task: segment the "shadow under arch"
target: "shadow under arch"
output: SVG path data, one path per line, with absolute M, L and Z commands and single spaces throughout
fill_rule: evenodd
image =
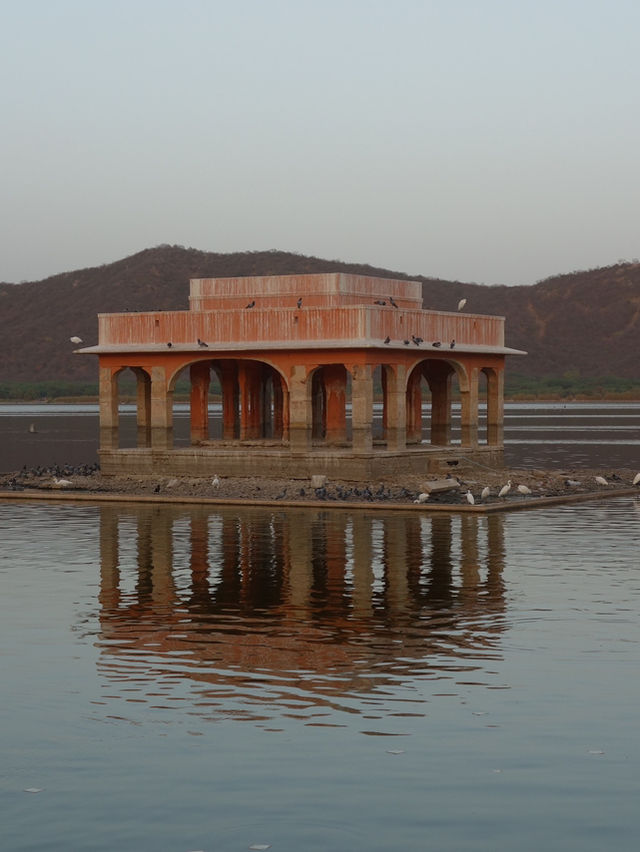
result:
M 188 369 L 189 387 L 189 416 L 190 420 L 189 439 L 191 445 L 221 441 L 225 442 L 263 440 L 287 441 L 289 428 L 289 393 L 286 378 L 276 367 L 266 361 L 253 358 L 210 358 L 202 357 L 184 365 L 169 378 L 167 394 L 172 406 L 175 387 L 180 376 Z M 210 394 L 213 375 L 222 411 L 220 435 L 213 435 L 209 422 Z
M 407 378 L 406 401 L 407 443 L 418 443 L 422 441 L 423 427 L 423 405 L 422 382 L 425 381 L 430 393 L 431 401 L 430 431 L 428 443 L 440 446 L 451 445 L 452 435 L 453 413 L 452 402 L 454 381 L 457 381 L 461 394 L 468 394 L 470 384 L 469 377 L 464 365 L 454 359 L 424 358 L 412 369 Z

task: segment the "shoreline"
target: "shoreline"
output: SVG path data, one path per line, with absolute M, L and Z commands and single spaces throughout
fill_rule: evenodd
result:
M 103 476 L 97 469 L 77 468 L 40 469 L 0 475 L 0 500 L 88 502 L 125 502 L 242 507 L 338 509 L 396 511 L 487 513 L 519 510 L 598 499 L 605 497 L 640 495 L 640 484 L 632 485 L 636 472 L 629 469 L 568 469 L 555 470 L 529 469 L 481 470 L 466 468 L 438 475 L 405 477 L 402 481 L 380 480 L 369 484 L 315 478 L 314 482 L 308 480 L 225 477 L 157 477 Z M 499 497 L 499 491 L 510 481 L 512 486 L 505 496 Z M 595 476 L 606 478 L 607 485 L 597 483 Z M 468 503 L 468 491 L 473 495 L 474 505 Z M 483 498 L 482 490 L 489 487 L 489 495 Z

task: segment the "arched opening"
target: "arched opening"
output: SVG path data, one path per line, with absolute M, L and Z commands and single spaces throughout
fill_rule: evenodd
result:
M 121 449 L 132 448 L 144 448 L 151 446 L 151 420 L 150 416 L 151 396 L 151 382 L 149 374 L 140 367 L 123 367 L 113 376 L 114 388 L 117 410 L 117 447 Z
M 217 441 L 224 442 L 261 440 L 282 441 L 288 439 L 288 395 L 285 381 L 278 371 L 267 363 L 246 359 L 208 359 L 191 363 L 173 378 L 172 386 L 181 391 L 175 402 L 176 430 L 175 445 L 187 443 L 195 445 Z M 185 410 L 183 379 L 188 377 L 189 384 L 186 410 L 189 428 L 186 435 L 181 423 Z
M 412 371 L 408 378 L 406 392 L 407 444 L 415 444 L 424 441 L 434 446 L 446 446 L 460 442 L 460 404 L 458 400 L 460 387 L 459 376 L 455 365 L 443 359 L 428 359 L 419 363 Z

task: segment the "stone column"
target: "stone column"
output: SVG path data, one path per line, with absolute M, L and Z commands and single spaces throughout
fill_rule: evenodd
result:
M 344 443 L 347 437 L 346 420 L 346 369 L 341 365 L 328 365 L 323 370 L 323 374 L 325 390 L 325 421 L 326 425 L 325 438 L 326 443 Z
M 169 449 L 173 447 L 173 392 L 168 390 L 165 369 L 162 365 L 152 366 L 151 379 L 151 443 L 153 449 Z
M 208 361 L 201 361 L 191 365 L 190 370 L 191 391 L 190 396 L 190 441 L 192 445 L 208 440 L 209 434 L 208 411 L 208 396 L 210 381 L 210 367 Z
M 432 397 L 431 412 L 431 444 L 441 446 L 449 445 L 451 438 L 451 374 L 440 374 L 430 377 L 430 384 Z
M 223 363 L 220 367 L 220 381 L 222 396 L 222 416 L 223 420 L 222 429 L 222 436 L 223 440 L 231 441 L 239 436 L 238 420 L 239 400 L 239 392 L 237 376 L 237 365 L 234 363 Z
M 290 380 L 290 420 L 289 425 L 290 447 L 292 453 L 308 453 L 311 449 L 311 435 L 312 417 L 311 394 L 310 384 L 311 380 L 307 373 L 307 367 L 303 365 L 297 365 L 292 368 Z
M 136 376 L 137 384 L 137 448 L 148 448 L 151 444 L 151 381 L 148 373 L 139 367 L 134 370 Z
M 386 443 L 388 450 L 402 451 L 406 448 L 407 438 L 407 419 L 406 382 L 406 367 L 403 363 L 389 367 L 382 366 L 384 394 L 384 415 Z M 420 386 L 418 381 L 417 393 L 420 406 L 420 432 L 421 430 L 421 411 Z
M 468 370 L 468 389 L 460 391 L 461 399 L 461 445 L 464 447 L 477 447 L 478 443 L 478 381 L 479 371 L 475 367 Z
M 504 419 L 504 368 L 498 369 L 489 369 L 485 371 L 487 376 L 487 444 L 495 446 L 503 447 Z
M 408 381 L 405 397 L 405 420 L 406 424 L 405 437 L 407 443 L 420 443 L 422 439 L 422 406 L 421 383 L 422 375 L 419 369 L 414 369 Z
M 262 434 L 262 417 L 260 370 L 259 365 L 241 361 L 238 366 L 238 380 L 240 392 L 241 407 L 240 430 L 240 440 L 250 440 L 260 438 Z
M 100 450 L 111 450 L 118 449 L 119 435 L 118 422 L 118 395 L 117 374 L 114 375 L 112 368 L 100 366 L 99 375 L 99 410 L 100 432 Z
M 353 365 L 351 368 L 352 380 L 352 447 L 355 453 L 371 453 L 373 448 L 372 431 L 373 409 L 373 386 L 372 369 L 370 365 Z

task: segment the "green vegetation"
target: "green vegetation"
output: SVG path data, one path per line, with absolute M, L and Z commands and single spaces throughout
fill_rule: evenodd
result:
M 505 398 L 515 400 L 538 399 L 608 399 L 633 400 L 640 399 L 640 379 L 629 379 L 612 376 L 600 377 L 585 377 L 574 371 L 558 376 L 534 377 L 513 373 L 507 370 L 505 381 Z M 0 401 L 47 401 L 78 400 L 98 397 L 98 383 L 65 381 L 35 382 L 0 382 Z M 119 385 L 120 396 L 135 399 L 136 391 L 135 379 L 131 376 L 122 376 Z M 189 380 L 181 377 L 176 384 L 174 399 L 189 400 Z M 381 387 L 375 387 L 374 393 L 376 400 L 381 399 Z M 216 397 L 217 386 L 211 390 Z

